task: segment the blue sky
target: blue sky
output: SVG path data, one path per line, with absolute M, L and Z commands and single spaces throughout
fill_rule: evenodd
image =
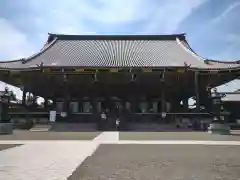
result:
M 235 60 L 240 59 L 240 25 L 239 21 L 240 13 L 240 0 L 50 0 L 27 0 L 23 1 L 11 0 L 0 0 L 0 60 L 10 60 L 28 56 L 40 50 L 47 38 L 47 32 L 69 34 L 156 34 L 187 33 L 187 38 L 190 44 L 195 51 L 204 57 L 222 60 Z M 226 90 L 240 88 L 240 83 L 234 83 L 228 86 Z

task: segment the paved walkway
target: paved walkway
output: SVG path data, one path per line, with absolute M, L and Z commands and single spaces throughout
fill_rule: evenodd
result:
M 114 131 L 110 131 L 108 132 L 103 132 L 98 136 L 96 138 L 95 137 L 93 141 L 98 142 L 106 142 L 110 141 L 114 143 L 119 141 L 119 132 Z
M 240 141 L 208 141 L 204 141 L 186 140 L 167 140 L 149 141 L 135 141 L 125 140 L 122 140 L 118 141 L 106 141 L 101 143 L 106 144 L 161 144 L 166 145 L 170 144 L 175 145 L 229 145 L 240 146 Z
M 0 180 L 43 180 L 64 180 L 71 175 L 71 174 L 87 157 L 92 155 L 97 148 L 98 148 L 99 144 L 190 144 L 213 145 L 233 145 L 240 146 L 240 141 L 195 141 L 171 140 L 149 141 L 133 141 L 119 140 L 119 132 L 103 132 L 93 140 L 89 141 L 48 141 L 44 140 L 32 141 L 0 141 L 0 144 L 24 144 L 24 145 L 13 148 L 0 151 Z
M 99 145 L 101 143 L 110 141 L 115 143 L 119 140 L 118 132 L 103 132 L 92 141 L 0 141 L 0 144 L 24 144 L 24 145 L 10 149 L 4 150 L 0 152 L 0 179 L 9 180 L 64 180 L 71 175 L 71 174 L 87 157 L 92 155 Z
M 67 178 L 77 167 L 82 162 L 96 150 L 99 144 L 100 143 L 88 142 L 72 142 L 51 141 L 49 142 L 27 143 L 24 145 L 10 149 L 1 151 L 0 154 L 0 179 L 7 180 L 63 180 Z
M 198 145 L 196 144 L 203 145 L 229 145 L 240 146 L 240 141 L 205 141 L 185 140 L 168 140 L 148 141 L 142 141 L 122 140 L 118 140 L 120 141 L 114 140 L 103 140 L 101 135 L 99 138 L 92 141 L 85 141 L 87 140 L 82 141 L 78 141 L 72 140 L 74 141 L 65 140 L 57 141 L 57 143 L 67 146 L 72 146 L 70 145 L 79 144 L 84 145 L 84 143 L 87 143 L 92 144 L 90 143 L 97 144 L 161 144 L 165 145 L 169 144 L 173 144 L 178 145 L 176 144 L 182 145 L 180 144 L 191 145 Z M 0 141 L 0 144 L 27 144 L 36 145 L 43 144 L 46 146 L 48 146 L 54 143 L 56 143 L 56 141 L 45 141 L 47 140 L 42 141 L 38 140 L 37 141 L 23 140 L 25 141 L 21 140 L 22 141 L 16 140 L 18 141 Z M 3 151 L 0 151 L 0 155 L 1 153 Z

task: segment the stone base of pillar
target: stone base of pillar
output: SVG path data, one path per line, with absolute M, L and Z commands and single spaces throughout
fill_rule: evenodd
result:
M 12 123 L 0 123 L 0 135 L 3 134 L 12 134 L 13 132 L 13 127 Z
M 211 123 L 208 128 L 208 133 L 215 134 L 225 135 L 229 135 L 230 133 L 230 126 L 227 124 L 215 123 Z

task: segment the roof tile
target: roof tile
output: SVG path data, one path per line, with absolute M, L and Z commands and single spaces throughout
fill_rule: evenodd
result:
M 146 36 L 103 36 L 100 37 L 96 36 L 83 36 L 53 35 L 57 37 L 50 43 L 52 44 L 48 46 L 38 54 L 27 59 L 25 63 L 19 61 L 0 63 L 0 68 L 20 68 L 37 67 L 37 64 L 43 63 L 43 66 L 63 66 L 86 67 L 186 67 L 187 64 L 192 68 L 200 68 L 208 69 L 232 67 L 239 67 L 239 64 L 233 63 L 228 64 L 217 62 L 205 63 L 203 59 L 195 54 L 186 44 L 186 40 L 183 39 L 182 35 Z

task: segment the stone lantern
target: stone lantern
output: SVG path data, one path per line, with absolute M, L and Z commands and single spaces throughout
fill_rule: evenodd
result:
M 224 111 L 221 100 L 223 96 L 222 94 L 218 93 L 216 88 L 214 88 L 213 91 L 212 95 L 211 93 L 212 107 L 213 107 L 212 110 L 213 118 L 212 122 L 209 126 L 208 128 L 208 132 L 214 134 L 230 134 L 230 128 L 228 124 L 227 125 L 226 120 L 227 118 L 229 113 Z
M 7 87 L 6 86 L 4 93 L 3 91 L 0 95 L 0 134 L 12 134 L 13 130 L 10 117 L 9 114 L 9 108 L 11 95 Z

